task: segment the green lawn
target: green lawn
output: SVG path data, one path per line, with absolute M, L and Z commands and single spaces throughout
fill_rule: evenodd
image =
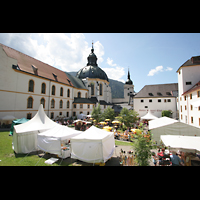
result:
M 12 148 L 12 136 L 9 136 L 9 132 L 0 132 L 0 166 L 59 166 L 61 162 L 61 166 L 78 166 L 76 165 L 83 166 L 89 166 L 92 164 L 88 163 L 81 162 L 69 158 L 62 161 L 62 159 L 60 159 L 55 163 L 51 165 L 43 163 L 47 160 L 48 155 L 41 158 L 37 155 L 29 154 L 28 155 L 24 154 L 15 154 Z M 131 142 L 127 142 L 123 141 L 115 140 L 115 145 L 131 146 Z
M 115 145 L 120 145 L 127 146 L 131 146 L 133 144 L 131 142 L 127 142 L 123 141 L 115 140 Z
M 58 166 L 61 163 L 61 166 L 74 165 L 70 163 L 65 161 L 61 162 L 61 159 L 60 159 L 55 163 L 51 165 L 43 163 L 48 159 L 38 157 L 38 155 L 30 155 L 30 154 L 26 156 L 26 154 L 17 154 L 15 155 L 13 150 L 12 147 L 12 136 L 9 136 L 9 132 L 0 132 L 0 166 L 41 166 Z

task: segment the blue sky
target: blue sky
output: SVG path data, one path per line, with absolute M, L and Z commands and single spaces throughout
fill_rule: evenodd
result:
M 173 83 L 178 82 L 176 70 L 188 59 L 194 56 L 200 55 L 200 33 L 80 33 L 76 34 L 72 33 L 58 33 L 60 34 L 52 33 L 0 33 L 0 43 L 4 44 L 51 65 L 65 71 L 77 71 L 87 64 L 87 57 L 91 51 L 91 47 L 92 39 L 94 42 L 94 53 L 97 55 L 98 59 L 97 63 L 107 74 L 109 78 L 121 81 L 126 81 L 128 68 L 129 67 L 131 78 L 134 83 L 136 92 L 140 91 L 144 85 L 154 84 Z

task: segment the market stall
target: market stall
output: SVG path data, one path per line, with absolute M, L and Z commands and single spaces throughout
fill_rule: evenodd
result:
M 89 128 L 89 129 L 82 133 L 72 138 L 71 139 L 71 158 L 79 159 L 79 160 L 90 163 L 104 163 L 111 157 L 113 153 L 115 148 L 114 133 L 112 132 L 107 132 L 94 126 L 93 126 Z
M 82 131 L 78 131 L 63 125 L 59 125 L 49 130 L 44 132 L 37 135 L 37 142 L 38 148 L 46 152 L 58 155 L 59 157 L 64 158 L 70 157 L 70 147 L 69 140 L 73 137 L 78 135 L 82 133 Z
M 196 136 L 200 136 L 200 129 L 191 125 L 180 122 L 171 118 L 165 117 L 164 117 L 153 120 L 152 119 L 149 123 L 149 129 L 151 130 L 152 140 L 156 141 L 159 145 L 160 141 L 160 135 L 173 135 Z
M 43 107 L 42 103 L 39 107 L 38 111 L 32 119 L 27 122 L 23 123 L 24 124 L 16 125 L 14 126 L 13 137 L 13 150 L 17 153 L 29 153 L 37 150 L 37 134 L 47 130 L 56 126 L 58 126 L 58 124 L 51 120 L 45 113 Z

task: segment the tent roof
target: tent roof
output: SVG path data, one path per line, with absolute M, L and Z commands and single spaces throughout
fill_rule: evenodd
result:
M 150 109 L 147 114 L 140 118 L 143 119 L 149 120 L 153 119 L 157 119 L 159 117 L 154 116 L 150 111 Z
M 53 137 L 58 138 L 62 140 L 65 140 L 75 136 L 82 133 L 82 131 L 78 131 L 63 125 L 59 125 L 58 123 L 58 125 L 46 131 L 39 134 L 38 135 L 38 136 L 42 136 Z
M 84 132 L 70 139 L 73 140 L 85 140 L 83 139 L 90 140 L 102 140 L 108 137 L 112 134 L 114 133 L 110 132 L 110 133 L 104 130 L 98 128 L 94 126 L 92 126 Z
M 172 124 L 178 122 L 178 120 L 175 120 L 171 118 L 167 117 L 160 117 L 162 118 L 158 118 L 150 121 L 149 124 L 149 128 L 150 130 L 160 127 Z
M 199 151 L 200 151 L 200 137 L 190 136 L 171 135 L 161 135 L 160 137 L 163 142 L 166 146 L 171 146 L 169 147 L 174 148 L 191 149 L 195 149 Z
M 53 121 L 49 118 L 48 117 L 45 113 L 43 107 L 42 103 L 39 107 L 38 111 L 34 117 L 30 120 L 29 121 L 19 125 L 16 125 L 14 126 L 16 133 L 30 132 L 32 131 L 43 130 L 52 128 L 57 125 L 57 123 Z
M 17 118 L 11 115 L 7 115 L 3 117 L 2 116 L 1 120 L 13 120 Z

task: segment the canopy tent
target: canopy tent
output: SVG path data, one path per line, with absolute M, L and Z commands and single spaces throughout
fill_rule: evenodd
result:
M 77 117 L 79 119 L 84 119 L 88 116 L 82 113 L 80 114 L 78 114 Z
M 184 150 L 196 150 L 200 151 L 200 137 L 190 136 L 171 135 L 161 135 L 160 137 L 163 142 L 165 145 L 166 146 L 170 146 L 170 148 L 174 148 Z
M 61 145 L 67 142 L 73 137 L 82 133 L 82 131 L 78 131 L 63 125 L 58 125 L 53 128 L 41 133 L 37 135 L 37 144 L 38 148 L 46 152 L 57 154 L 59 156 L 62 156 Z
M 15 119 L 17 118 L 11 115 L 7 115 L 1 118 L 2 125 L 3 123 L 7 124 L 11 124 L 14 119 Z
M 93 126 L 81 134 L 72 138 L 71 139 L 71 158 L 79 159 L 80 160 L 85 162 L 92 163 L 106 162 L 112 155 L 115 149 L 114 134 L 113 132 L 107 132 L 94 126 Z
M 25 123 L 19 125 L 15 125 L 14 127 L 13 136 L 13 148 L 16 153 L 29 153 L 32 151 L 36 151 L 37 149 L 37 134 L 44 131 L 54 127 L 54 126 L 58 126 L 58 124 L 50 119 L 51 118 L 48 118 L 44 111 L 42 103 L 39 107 L 38 111 L 34 117 L 32 119 Z
M 10 132 L 10 135 L 13 135 L 14 125 L 17 125 L 25 123 L 25 122 L 29 121 L 29 119 L 23 118 L 19 119 L 17 119 L 12 121 Z
M 142 119 L 151 120 L 159 118 L 155 116 L 150 112 L 150 111 L 150 109 L 147 114 L 140 118 Z
M 178 121 L 167 117 L 163 117 L 150 121 L 149 124 L 149 128 L 151 131 L 152 136 L 152 140 L 154 140 L 158 142 L 160 141 L 160 135 L 175 135 L 194 136 L 200 136 L 200 129 L 196 127 Z

